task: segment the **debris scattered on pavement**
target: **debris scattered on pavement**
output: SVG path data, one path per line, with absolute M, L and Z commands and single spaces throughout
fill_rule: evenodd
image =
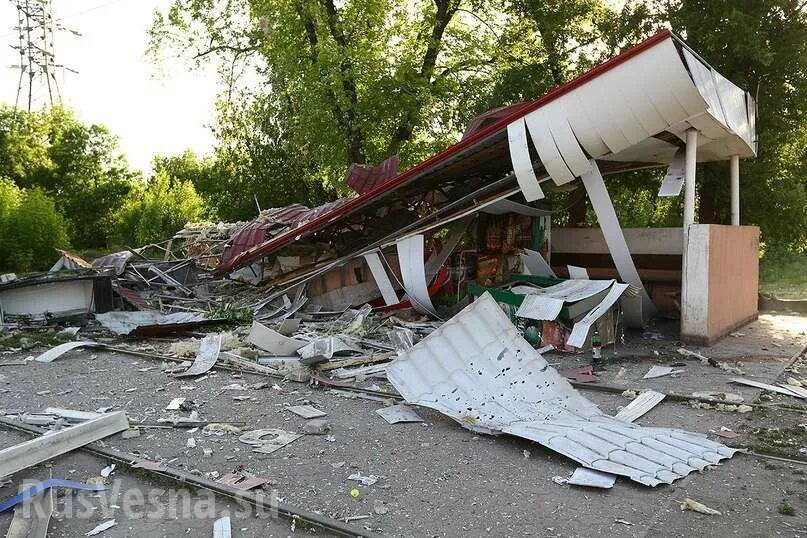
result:
M 716 515 L 720 516 L 722 513 L 703 504 L 690 498 L 685 498 L 680 504 L 680 508 L 682 511 L 687 510 L 693 511 L 704 514 L 709 515 Z
M 423 419 L 409 406 L 401 404 L 391 406 L 382 408 L 376 410 L 376 413 L 386 420 L 389 424 L 393 424 L 405 422 L 423 422 Z
M 85 536 L 94 536 L 100 534 L 105 531 L 117 525 L 115 518 L 102 523 L 98 525 L 86 533 L 85 532 Z

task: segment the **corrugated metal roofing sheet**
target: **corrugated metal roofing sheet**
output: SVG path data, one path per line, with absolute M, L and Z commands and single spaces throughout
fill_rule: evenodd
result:
M 359 194 L 363 194 L 371 190 L 375 187 L 398 175 L 399 170 L 399 159 L 398 155 L 393 155 L 378 165 L 372 166 L 353 164 L 348 171 L 346 181 L 349 186 Z
M 581 395 L 524 340 L 491 296 L 485 294 L 389 365 L 386 373 L 394 386 L 409 402 L 435 409 L 453 418 L 469 429 L 485 433 L 507 433 L 533 440 L 592 469 L 624 476 L 649 486 L 667 483 L 733 455 L 735 450 L 693 434 L 671 428 L 651 428 L 634 425 L 607 415 Z
M 699 148 L 699 153 L 706 158 L 724 158 L 731 154 L 753 155 L 753 148 L 711 118 L 706 111 L 707 105 L 698 92 L 678 54 L 685 46 L 666 29 L 533 101 L 510 107 L 501 118 L 495 110 L 490 116 L 498 118 L 486 127 L 484 118 L 478 122 L 479 129 L 443 151 L 386 181 L 379 182 L 356 198 L 346 199 L 328 211 L 241 254 L 231 261 L 218 267 L 216 273 L 227 272 L 329 226 L 335 226 L 349 216 L 361 211 L 369 213 L 374 204 L 389 204 L 393 195 L 424 193 L 461 178 L 502 177 L 510 171 L 506 164 L 508 129 L 525 133 L 528 126 L 543 166 L 558 183 L 572 180 L 590 167 L 582 148 L 591 156 L 612 161 L 612 170 L 628 170 L 638 162 L 663 163 L 674 155 L 675 145 L 652 138 L 653 134 L 666 130 L 678 136 L 691 125 L 705 133 L 704 142 L 713 141 Z M 518 181 L 528 201 L 543 197 L 537 179 L 523 177 L 533 168 L 524 166 Z M 746 96 L 747 124 L 754 124 L 750 96 Z

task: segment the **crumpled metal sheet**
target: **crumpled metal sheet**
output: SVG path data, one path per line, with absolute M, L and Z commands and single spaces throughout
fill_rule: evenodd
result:
M 204 314 L 179 312 L 181 313 L 162 314 L 157 312 L 141 311 L 115 311 L 95 315 L 96 320 L 106 328 L 119 335 L 136 335 L 157 334 L 172 330 L 188 329 L 205 322 L 209 321 Z
M 200 343 L 199 350 L 193 363 L 186 371 L 176 374 L 176 377 L 184 377 L 201 375 L 207 372 L 214 366 L 218 359 L 222 342 L 222 338 L 221 334 L 211 334 L 204 337 Z
M 312 364 L 329 360 L 336 354 L 348 352 L 360 354 L 361 350 L 349 341 L 338 338 L 339 337 L 330 336 L 313 341 L 307 345 L 298 349 L 297 352 L 304 364 Z
M 533 440 L 574 460 L 589 468 L 624 476 L 649 486 L 667 483 L 733 455 L 736 451 L 719 443 L 676 429 L 641 427 L 610 417 L 581 395 L 524 340 L 490 295 L 486 293 L 387 367 L 387 377 L 408 402 L 435 409 L 453 418 L 471 430 L 484 433 L 507 433 Z

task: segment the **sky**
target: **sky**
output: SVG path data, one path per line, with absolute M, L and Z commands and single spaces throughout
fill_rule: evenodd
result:
M 150 174 L 152 157 L 156 154 L 176 154 L 190 148 L 200 154 L 210 151 L 214 141 L 208 125 L 212 122 L 217 79 L 213 69 L 191 71 L 188 65 L 176 61 L 166 62 L 158 69 L 145 55 L 147 36 L 154 10 L 166 8 L 172 0 L 52 0 L 54 18 L 68 28 L 82 34 L 79 38 L 64 30 L 55 36 L 56 61 L 77 70 L 78 74 L 67 72 L 57 75 L 63 101 L 85 122 L 103 124 L 119 137 L 121 148 L 132 166 Z M 17 15 L 15 5 L 7 0 L 0 0 L 0 103 L 14 105 L 19 79 L 19 70 L 10 67 L 19 63 L 19 53 L 9 46 L 17 43 L 16 32 L 12 31 Z

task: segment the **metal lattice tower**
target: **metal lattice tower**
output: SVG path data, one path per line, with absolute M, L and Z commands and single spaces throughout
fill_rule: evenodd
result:
M 56 74 L 58 68 L 64 67 L 56 63 L 54 48 L 54 24 L 50 0 L 11 0 L 16 6 L 18 18 L 14 29 L 18 37 L 18 43 L 11 46 L 19 52 L 19 63 L 20 75 L 15 106 L 20 107 L 20 98 L 24 99 L 30 112 L 36 105 L 51 106 L 61 98 Z

